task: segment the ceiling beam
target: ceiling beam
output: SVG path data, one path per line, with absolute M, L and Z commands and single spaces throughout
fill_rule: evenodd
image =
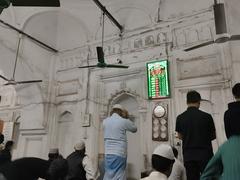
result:
M 1 23 L 7 26 L 21 34 L 27 37 L 39 45 L 40 45 L 49 50 L 55 53 L 56 53 L 59 51 L 54 48 L 44 43 L 28 34 L 17 28 L 7 23 L 0 19 L 0 23 Z
M 118 23 L 118 22 L 111 14 L 105 7 L 105 6 L 102 5 L 99 1 L 100 0 L 93 0 L 98 7 L 102 10 L 104 14 L 106 14 L 109 19 L 118 27 L 121 33 L 123 32 L 123 26 Z
M 60 7 L 60 1 L 58 0 L 10 0 L 10 2 L 11 2 L 13 6 L 33 6 L 48 7 Z

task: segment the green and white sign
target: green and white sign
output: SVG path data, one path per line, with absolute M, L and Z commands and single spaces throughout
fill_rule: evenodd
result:
M 148 95 L 149 99 L 165 98 L 170 97 L 169 82 L 168 65 L 168 61 L 166 60 L 158 60 L 160 61 L 156 61 L 147 63 L 147 69 L 148 87 Z

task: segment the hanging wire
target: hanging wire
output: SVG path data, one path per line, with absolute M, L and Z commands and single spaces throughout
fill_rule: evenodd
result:
M 102 47 L 103 49 L 103 45 L 104 41 L 103 43 L 104 39 L 104 22 L 105 16 L 105 12 L 103 12 L 102 17 Z
M 21 36 L 19 36 L 17 47 L 17 49 L 16 54 L 14 67 L 12 79 L 14 80 L 15 79 L 15 75 L 17 63 L 18 57 L 20 46 L 21 40 Z

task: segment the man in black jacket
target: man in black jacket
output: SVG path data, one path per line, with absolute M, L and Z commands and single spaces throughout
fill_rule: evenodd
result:
M 240 135 L 240 99 L 240 83 L 236 83 L 232 89 L 232 93 L 236 101 L 237 102 L 232 102 L 228 104 L 228 110 L 225 112 L 224 117 L 225 131 L 227 138 L 229 138 L 233 135 Z
M 216 138 L 214 122 L 212 116 L 209 114 L 200 110 L 199 110 L 201 98 L 200 94 L 196 91 L 189 91 L 187 94 L 187 106 L 188 106 L 187 110 L 178 116 L 176 122 L 176 132 L 178 133 L 178 137 L 183 141 L 182 149 L 183 147 L 183 153 L 184 165 L 186 169 L 187 179 L 190 180 L 199 180 L 200 176 L 208 162 L 213 155 L 213 153 L 211 141 Z

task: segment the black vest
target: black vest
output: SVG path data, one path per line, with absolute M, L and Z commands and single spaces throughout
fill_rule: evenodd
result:
M 69 168 L 67 178 L 67 180 L 86 180 L 86 173 L 83 167 L 82 163 L 83 159 L 85 156 L 85 154 L 82 154 L 77 151 L 76 151 L 72 153 L 67 157 L 67 159 Z

